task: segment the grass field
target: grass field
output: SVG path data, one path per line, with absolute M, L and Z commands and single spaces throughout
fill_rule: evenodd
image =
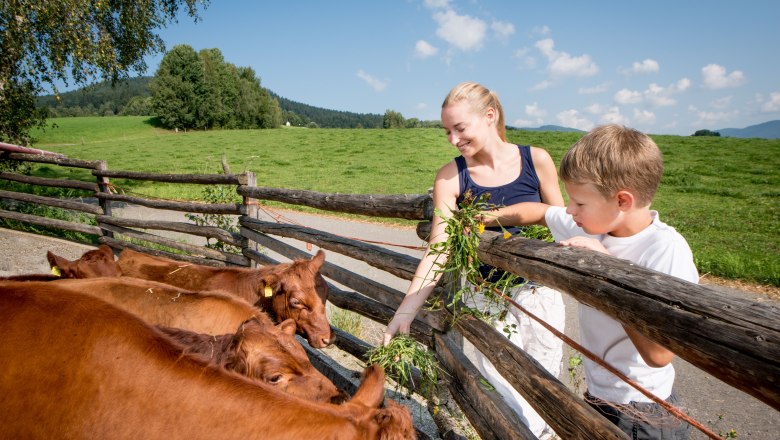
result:
M 73 158 L 107 160 L 110 169 L 164 173 L 221 173 L 220 159 L 225 156 L 233 172 L 251 170 L 257 174 L 258 185 L 329 192 L 376 194 L 425 193 L 432 184 L 435 170 L 458 154 L 439 129 L 305 129 L 245 130 L 174 133 L 153 128 L 144 117 L 56 118 L 57 127 L 36 132 L 34 147 L 63 153 Z M 740 139 L 708 137 L 652 136 L 665 155 L 665 175 L 653 205 L 661 214 L 661 219 L 678 229 L 689 241 L 701 273 L 780 286 L 780 140 Z M 581 135 L 576 133 L 510 131 L 508 135 L 511 142 L 535 145 L 547 149 L 557 163 L 562 155 Z M 183 199 L 201 199 L 202 187 L 119 181 L 113 183 L 130 191 L 149 196 Z M 92 178 L 85 171 L 42 165 L 34 173 L 51 177 Z

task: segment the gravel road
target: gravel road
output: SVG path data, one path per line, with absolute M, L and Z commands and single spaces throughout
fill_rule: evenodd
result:
M 677 388 L 691 416 L 716 433 L 724 434 L 733 429 L 739 438 L 762 439 L 780 439 L 780 413 L 767 405 L 677 358 L 674 363 L 678 373 Z M 47 273 L 49 268 L 45 251 L 50 250 L 68 259 L 75 259 L 91 247 L 62 240 L 8 230 L 0 228 L 0 277 L 24 273 Z M 290 223 L 296 223 L 333 233 L 356 238 L 403 245 L 418 246 L 423 244 L 412 227 L 400 227 L 353 220 L 347 220 L 333 216 L 309 214 L 284 210 L 275 210 L 271 212 L 261 212 L 260 217 L 266 219 L 281 215 Z M 397 289 L 405 291 L 407 282 L 358 261 L 329 252 L 327 256 L 328 261 L 350 269 Z M 114 208 L 115 215 L 130 218 L 184 221 L 182 213 L 170 213 L 163 219 L 159 211 L 136 207 Z M 578 340 L 576 302 L 570 296 L 564 294 L 567 310 L 566 334 Z M 730 293 L 755 301 L 780 306 L 780 302 L 761 295 L 738 290 L 729 289 Z M 561 380 L 573 387 L 567 373 L 568 353 L 564 354 Z M 419 257 L 420 251 L 391 246 L 386 246 L 392 250 Z M 384 327 L 376 326 L 373 335 L 368 335 L 367 339 L 379 338 Z M 695 440 L 708 438 L 700 432 L 694 431 L 691 438 Z M 291 244 L 305 249 L 305 244 L 291 240 L 284 240 Z

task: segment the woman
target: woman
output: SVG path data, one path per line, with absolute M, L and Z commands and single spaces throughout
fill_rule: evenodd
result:
M 470 190 L 475 199 L 485 193 L 490 193 L 490 203 L 506 206 L 525 201 L 543 202 L 552 205 L 563 206 L 563 200 L 558 183 L 556 168 L 549 154 L 541 148 L 514 145 L 506 141 L 503 110 L 496 94 L 477 83 L 462 83 L 452 89 L 442 104 L 441 119 L 449 142 L 459 150 L 460 156 L 443 166 L 436 175 L 433 191 L 433 202 L 441 216 L 434 216 L 428 245 L 405 296 L 384 334 L 384 345 L 397 333 L 408 333 L 412 321 L 433 290 L 440 275 L 435 270 L 446 256 L 431 252 L 431 245 L 447 240 L 445 220 L 458 205 L 466 191 Z M 500 331 L 508 325 L 516 325 L 516 332 L 510 335 L 510 340 L 531 355 L 556 377 L 559 373 L 562 353 L 562 342 L 536 322 L 531 321 L 513 306 L 504 321 L 496 322 L 495 327 Z M 552 432 L 543 420 L 511 385 L 500 376 L 491 363 L 472 347 L 463 347 L 466 352 L 473 350 L 470 357 L 480 371 L 519 415 L 537 437 L 551 436 Z M 557 291 L 530 282 L 514 288 L 511 294 L 515 301 L 559 330 L 563 330 L 565 313 L 562 297 Z

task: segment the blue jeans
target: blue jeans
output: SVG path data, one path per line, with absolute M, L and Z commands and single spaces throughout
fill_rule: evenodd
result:
M 631 402 L 627 404 L 617 404 L 600 400 L 586 392 L 585 397 L 586 402 L 623 431 L 633 440 L 688 440 L 690 433 L 690 424 L 670 414 L 658 404 L 653 402 Z M 679 400 L 674 391 L 666 401 L 678 408 Z

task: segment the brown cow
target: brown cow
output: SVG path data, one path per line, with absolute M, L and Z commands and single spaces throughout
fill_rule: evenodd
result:
M 199 358 L 182 354 L 180 346 L 141 319 L 97 298 L 58 290 L 55 283 L 8 283 L 0 285 L 0 359 L 4 360 L 0 374 L 0 426 L 5 438 L 45 439 L 56 438 L 83 439 L 103 438 L 122 439 L 157 438 L 190 440 L 205 439 L 267 440 L 298 439 L 413 439 L 415 435 L 408 410 L 388 400 L 386 409 L 379 409 L 384 393 L 384 373 L 379 366 L 369 367 L 359 389 L 351 400 L 342 405 L 311 402 L 279 392 L 264 384 L 211 365 Z
M 321 250 L 310 260 L 301 260 L 255 269 L 235 267 L 214 267 L 182 262 L 138 252 L 125 248 L 121 253 L 117 262 L 123 275 L 166 283 L 189 290 L 205 291 L 218 290 L 228 292 L 254 303 L 270 314 L 278 322 L 288 319 L 295 320 L 298 333 L 305 337 L 312 347 L 322 348 L 331 344 L 334 337 L 327 319 L 325 305 L 328 294 L 327 284 L 319 272 L 326 254 Z
M 295 323 L 289 319 L 274 327 L 270 319 L 262 320 L 253 318 L 241 324 L 236 333 L 216 336 L 192 332 L 188 330 L 158 326 L 161 331 L 186 348 L 185 353 L 202 355 L 211 362 L 227 369 L 261 381 L 287 393 L 315 401 L 323 402 L 342 403 L 348 396 L 340 390 L 312 365 L 305 351 L 295 338 Z
M 96 249 L 85 252 L 78 260 L 70 261 L 62 257 L 56 255 L 50 251 L 47 252 L 47 258 L 53 271 L 58 272 L 62 278 L 82 278 L 105 277 L 117 277 L 121 276 L 121 272 L 115 260 L 112 249 L 108 245 L 102 244 Z
M 186 346 L 189 351 L 206 353 L 216 364 L 262 380 L 294 395 L 317 401 L 343 401 L 343 392 L 337 389 L 330 380 L 313 367 L 300 343 L 294 338 L 295 324 L 290 319 L 276 326 L 266 314 L 255 307 L 235 297 L 214 292 L 206 293 L 188 292 L 166 284 L 137 279 L 122 278 L 67 279 L 48 282 L 28 282 L 30 290 L 37 290 L 43 285 L 53 285 L 55 291 L 78 293 L 102 299 L 138 316 L 151 324 L 175 328 L 164 331 Z

